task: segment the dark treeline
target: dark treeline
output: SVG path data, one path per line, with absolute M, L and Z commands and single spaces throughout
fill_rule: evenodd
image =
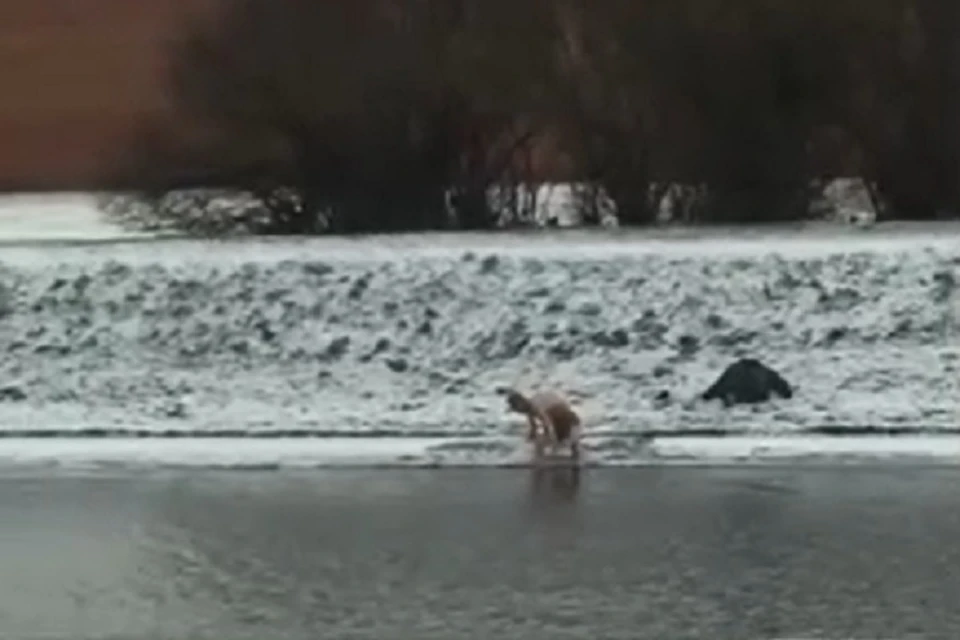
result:
M 152 182 L 157 191 L 183 185 L 172 168 L 190 166 L 194 181 L 247 190 L 269 205 L 273 220 L 266 231 L 293 233 L 492 228 L 502 221 L 487 199 L 489 188 L 548 180 L 581 183 L 583 219 L 596 222 L 596 193 L 605 192 L 615 203 L 621 225 L 653 222 L 658 191 L 671 182 L 697 186 L 701 195 L 689 215 L 700 222 L 759 222 L 807 216 L 812 185 L 834 176 L 861 176 L 892 215 L 921 220 L 960 210 L 960 93 L 960 3 L 937 0 L 405 0 L 233 0 L 220 16 L 191 24 L 175 58 L 170 87 L 181 108 L 216 134 L 205 155 L 178 156 L 165 148 L 161 137 L 146 135 L 138 148 L 142 182 Z M 165 160 L 170 171 L 157 174 Z

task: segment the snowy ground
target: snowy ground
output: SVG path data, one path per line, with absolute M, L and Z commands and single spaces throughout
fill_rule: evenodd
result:
M 587 448 L 593 459 L 611 463 L 651 456 L 649 435 L 720 430 L 753 436 L 799 434 L 820 427 L 886 427 L 920 432 L 960 427 L 958 281 L 960 277 L 960 227 L 947 225 L 852 230 L 829 225 L 799 229 L 630 232 L 610 231 L 470 236 L 209 242 L 174 240 L 107 242 L 116 231 L 88 220 L 88 243 L 5 243 L 0 252 L 0 345 L 8 354 L 0 363 L 0 432 L 8 437 L 30 435 L 279 435 L 438 437 L 420 450 L 412 443 L 396 449 L 396 460 L 503 462 L 515 458 L 518 420 L 505 415 L 498 385 L 557 385 L 574 396 L 593 435 Z M 694 399 L 728 363 L 745 355 L 762 358 L 796 384 L 795 398 L 759 407 L 727 410 Z M 85 236 L 76 220 L 73 232 L 54 235 L 66 222 L 39 225 L 0 206 L 0 237 L 11 241 L 10 220 L 19 220 L 24 238 L 42 239 L 30 226 L 48 229 L 46 239 L 74 240 Z M 671 392 L 673 402 L 661 407 L 653 399 L 662 389 Z M 271 461 L 264 439 L 250 441 Z M 129 446 L 160 447 L 151 440 Z
M 97 208 L 95 196 L 81 193 L 65 194 L 29 194 L 0 196 L 0 243 L 6 244 L 27 241 L 62 240 L 109 240 L 140 235 L 127 232 L 105 222 Z

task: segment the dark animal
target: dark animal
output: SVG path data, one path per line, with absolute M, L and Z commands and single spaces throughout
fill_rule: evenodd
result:
M 755 359 L 741 359 L 727 367 L 717 380 L 701 396 L 703 400 L 721 399 L 726 407 L 736 404 L 759 403 L 766 402 L 774 395 L 791 399 L 793 391 L 789 383 L 777 372 Z

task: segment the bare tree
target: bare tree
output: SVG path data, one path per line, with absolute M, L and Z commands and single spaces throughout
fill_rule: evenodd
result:
M 238 0 L 227 5 L 226 13 L 196 21 L 180 44 L 171 73 L 171 88 L 182 110 L 217 131 L 234 148 L 245 148 L 246 165 L 229 167 L 217 181 L 254 193 L 275 212 L 270 232 L 293 233 L 391 231 L 456 227 L 480 229 L 493 227 L 499 218 L 487 201 L 488 188 L 507 174 L 518 153 L 533 140 L 537 113 L 546 103 L 542 84 L 552 62 L 551 26 L 542 17 L 546 2 L 408 0 L 359 0 L 339 3 L 308 0 Z M 296 197 L 277 197 L 280 187 Z
M 352 0 L 234 0 L 218 15 L 196 21 L 177 50 L 170 85 L 182 109 L 215 134 L 214 154 L 192 150 L 193 178 L 171 173 L 175 181 L 214 183 L 250 191 L 273 215 L 260 232 L 297 233 L 391 231 L 446 228 L 489 229 L 504 223 L 504 213 L 491 203 L 491 189 L 510 194 L 513 223 L 530 216 L 514 194 L 538 181 L 528 159 L 548 132 L 571 158 L 584 200 L 581 216 L 587 223 L 599 221 L 600 197 L 611 198 L 621 224 L 655 223 L 658 204 L 671 185 L 683 184 L 698 195 L 684 218 L 700 222 L 756 222 L 808 215 L 811 185 L 837 175 L 863 174 L 895 211 L 921 217 L 960 207 L 960 130 L 956 116 L 960 102 L 960 9 L 936 0 L 877 0 L 867 8 L 858 0 L 604 0 Z M 162 140 L 153 139 L 146 150 L 153 163 L 164 156 Z M 217 153 L 234 160 L 213 170 Z M 843 148 L 824 153 L 827 137 Z

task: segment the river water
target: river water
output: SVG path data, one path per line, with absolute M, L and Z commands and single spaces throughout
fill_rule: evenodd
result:
M 275 640 L 531 638 L 677 639 L 866 638 L 960 638 L 959 590 L 960 471 L 892 465 L 885 467 L 819 468 L 695 468 L 506 470 L 502 469 L 284 472 L 64 472 L 6 471 L 0 486 L 0 621 L 4 639 Z

